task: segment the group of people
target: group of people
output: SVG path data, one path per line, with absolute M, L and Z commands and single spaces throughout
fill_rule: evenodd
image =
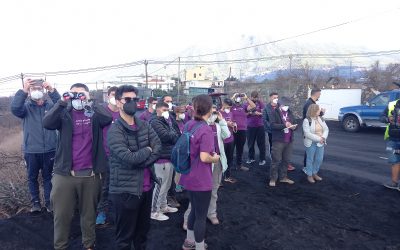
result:
M 258 92 L 252 92 L 249 99 L 245 93 L 237 93 L 223 101 L 218 108 L 209 95 L 200 95 L 193 98 L 191 105 L 174 105 L 173 96 L 167 95 L 158 99 L 151 97 L 147 99 L 148 109 L 137 116 L 138 89 L 129 85 L 108 88 L 106 105 L 91 99 L 88 87 L 81 83 L 73 84 L 68 92 L 61 95 L 48 82 L 27 79 L 22 90 L 17 91 L 12 104 L 12 113 L 23 119 L 24 139 L 24 155 L 27 166 L 33 213 L 42 210 L 39 192 L 38 175 L 41 170 L 44 184 L 45 209 L 54 214 L 54 249 L 67 249 L 71 223 L 75 210 L 79 209 L 83 245 L 85 249 L 95 249 L 95 226 L 107 223 L 110 208 L 113 212 L 118 249 L 145 249 L 147 234 L 150 228 L 150 220 L 164 221 L 169 219 L 168 214 L 177 212 L 180 206 L 175 193 L 185 190 L 190 202 L 184 216 L 183 227 L 187 233 L 182 249 L 206 249 L 205 236 L 207 218 L 214 226 L 220 223 L 217 212 L 218 189 L 224 182 L 234 184 L 238 181 L 232 176 L 232 170 L 249 171 L 249 167 L 255 162 L 255 142 L 259 150 L 259 166 L 266 166 L 268 156 L 271 160 L 268 186 L 273 187 L 280 183 L 295 184 L 288 176 L 288 169 L 294 168 L 290 163 L 295 130 L 299 127 L 290 108 L 291 100 L 285 97 L 279 98 L 278 93 L 272 93 L 266 106 Z M 322 161 L 329 130 L 323 118 L 324 111 L 316 103 L 322 91 L 315 89 L 304 107 L 302 124 L 305 150 L 305 161 L 303 170 L 309 183 L 323 180 L 318 174 Z M 171 159 L 175 145 L 182 135 L 190 133 L 190 172 L 179 174 Z M 243 164 L 243 153 L 246 140 L 248 147 L 247 165 Z

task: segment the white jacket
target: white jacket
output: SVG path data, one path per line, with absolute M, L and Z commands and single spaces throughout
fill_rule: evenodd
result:
M 309 121 L 306 117 L 303 122 L 304 142 L 304 144 L 307 148 L 311 146 L 313 142 L 317 143 L 317 146 L 320 147 L 324 146 L 324 145 L 320 143 L 320 136 L 318 136 L 315 132 L 316 122 L 313 118 L 311 121 L 311 127 Z M 323 129 L 323 132 L 322 137 L 326 140 L 328 137 L 329 133 L 329 129 L 325 121 L 324 121 L 319 117 L 318 116 L 318 120 L 321 125 Z
M 220 153 L 220 160 L 222 167 L 224 173 L 228 167 L 227 160 L 224 149 L 224 143 L 223 141 L 231 136 L 231 133 L 228 127 L 226 120 L 222 120 L 218 122 L 220 123 L 215 123 L 217 131 L 218 145 Z M 214 171 L 214 164 L 212 164 L 212 167 Z

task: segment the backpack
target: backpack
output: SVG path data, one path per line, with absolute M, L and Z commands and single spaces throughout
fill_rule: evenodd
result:
M 191 169 L 190 148 L 190 140 L 191 138 L 200 127 L 206 124 L 203 122 L 198 122 L 189 132 L 188 129 L 188 124 L 186 124 L 183 130 L 182 134 L 179 138 L 172 150 L 171 157 L 171 161 L 174 166 L 176 172 L 182 174 L 187 174 L 189 173 Z

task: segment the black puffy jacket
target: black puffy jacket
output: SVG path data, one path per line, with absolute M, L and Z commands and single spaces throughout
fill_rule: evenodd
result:
M 160 159 L 170 159 L 171 157 L 172 150 L 177 141 L 181 135 L 180 130 L 176 121 L 171 117 L 171 125 L 168 123 L 164 117 L 153 116 L 151 120 L 150 119 L 150 124 L 158 136 L 162 144 L 162 147 L 160 155 Z
M 109 161 L 110 169 L 110 176 L 109 193 L 127 193 L 135 195 L 141 195 L 143 191 L 144 168 L 150 168 L 152 175 L 152 181 L 156 180 L 153 168 L 153 163 L 158 160 L 161 148 L 161 143 L 159 138 L 150 125 L 135 117 L 134 118 L 136 128 L 134 129 L 125 122 L 122 118 L 118 118 L 111 126 L 108 132 L 107 140 L 110 151 Z M 152 149 L 151 151 L 148 147 Z

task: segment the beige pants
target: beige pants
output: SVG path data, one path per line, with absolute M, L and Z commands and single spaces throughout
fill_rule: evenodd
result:
M 217 217 L 217 208 L 218 190 L 221 183 L 223 173 L 222 169 L 222 165 L 219 161 L 218 163 L 214 165 L 213 174 L 212 172 L 213 180 L 213 186 L 210 203 L 208 210 L 208 214 L 207 216 L 208 218 L 212 218 Z M 184 215 L 184 220 L 186 224 L 189 215 L 191 211 L 191 205 L 190 202 L 188 208 L 186 211 Z

